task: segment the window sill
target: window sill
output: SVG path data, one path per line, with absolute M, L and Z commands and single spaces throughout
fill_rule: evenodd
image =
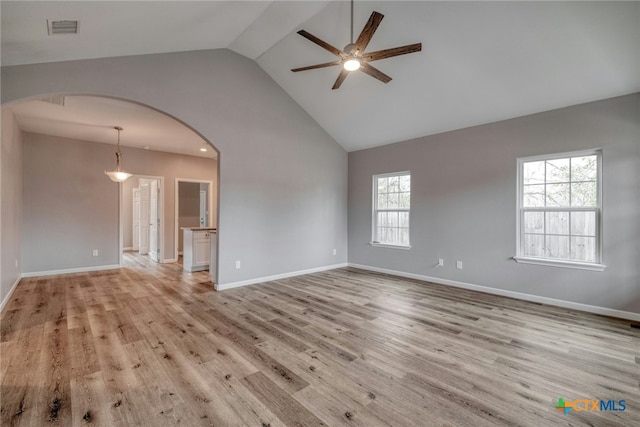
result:
M 519 263 L 540 265 L 556 267 L 578 269 L 582 270 L 597 271 L 604 271 L 607 266 L 603 264 L 589 263 L 584 263 L 568 261 L 545 259 L 540 258 L 520 257 L 513 257 L 514 260 Z
M 397 245 L 378 243 L 374 242 L 370 242 L 369 244 L 374 247 L 378 247 L 394 249 L 406 250 L 410 250 L 412 246 L 407 246 Z

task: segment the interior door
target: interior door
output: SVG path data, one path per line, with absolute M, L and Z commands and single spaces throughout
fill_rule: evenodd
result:
M 139 250 L 140 244 L 140 188 L 133 188 L 133 215 L 132 244 L 132 250 Z
M 149 253 L 150 222 L 150 185 L 146 183 L 140 186 L 140 221 L 139 254 L 144 255 Z
M 208 206 L 207 197 L 207 191 L 202 191 L 201 189 L 200 194 L 199 201 L 200 205 L 199 207 L 200 223 L 200 227 L 208 227 L 208 209 L 207 204 Z
M 159 210 L 158 206 L 159 200 L 159 184 L 157 179 L 150 182 L 149 190 L 150 192 L 150 204 L 149 215 L 150 219 L 149 242 L 149 254 L 152 259 L 157 262 L 159 261 L 159 240 L 158 236 L 159 228 Z

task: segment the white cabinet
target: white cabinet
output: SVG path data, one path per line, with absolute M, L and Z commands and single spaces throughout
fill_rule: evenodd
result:
M 210 243 L 211 235 L 213 230 L 207 229 L 194 229 L 184 228 L 183 253 L 183 269 L 190 272 L 207 270 L 209 269 L 210 255 Z

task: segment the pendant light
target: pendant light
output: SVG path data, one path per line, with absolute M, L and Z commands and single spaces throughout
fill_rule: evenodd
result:
M 117 145 L 116 158 L 117 163 L 115 170 L 111 171 L 105 171 L 105 173 L 113 182 L 120 183 L 126 181 L 132 174 L 123 171 L 121 165 L 121 160 L 122 154 L 120 150 L 120 133 L 123 129 L 119 126 L 115 126 L 114 129 L 116 129 L 118 133 Z

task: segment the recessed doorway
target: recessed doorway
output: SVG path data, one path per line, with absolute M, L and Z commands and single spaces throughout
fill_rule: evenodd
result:
M 183 251 L 183 237 L 182 228 L 186 227 L 217 228 L 217 213 L 213 206 L 213 182 L 211 181 L 194 179 L 176 178 L 175 189 L 175 240 L 177 243 L 175 256 L 176 260 Z
M 162 224 L 164 224 L 164 177 L 152 176 L 134 175 L 122 184 L 120 191 L 120 261 L 122 265 L 123 251 L 134 251 L 141 255 L 148 256 L 153 262 L 164 262 Z

